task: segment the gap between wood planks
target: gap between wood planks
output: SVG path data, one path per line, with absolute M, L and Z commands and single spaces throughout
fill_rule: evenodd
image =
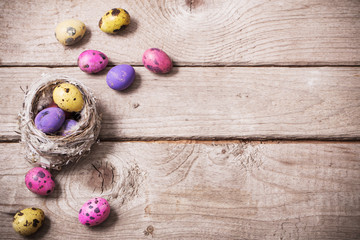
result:
M 153 143 L 176 144 L 210 144 L 216 142 L 217 144 L 240 143 L 266 144 L 290 144 L 288 143 L 295 144 L 322 144 L 326 143 L 333 144 L 349 144 L 360 143 L 360 139 L 347 139 L 343 140 L 337 139 L 268 139 L 264 140 L 254 139 L 219 139 L 221 138 L 213 139 L 183 139 L 179 138 L 175 139 L 148 138 L 144 139 L 132 139 L 126 138 L 128 139 L 99 139 L 98 142 L 135 142 L 142 143 L 140 142 L 149 143 Z M 0 143 L 20 143 L 20 139 L 0 139 Z
M 252 67 L 257 68 L 268 67 L 272 67 L 295 68 L 308 68 L 331 67 L 335 68 L 340 67 L 353 67 L 355 68 L 360 67 L 360 63 L 359 65 L 355 64 L 350 65 L 342 64 L 333 65 L 329 64 L 318 64 L 310 63 L 309 65 L 305 64 L 294 65 L 294 64 L 288 65 L 290 64 L 258 64 L 254 65 L 240 64 L 221 64 L 221 65 L 214 63 L 210 63 L 206 65 L 196 64 L 179 64 L 181 65 L 174 64 L 173 67 L 183 67 L 206 68 L 212 68 L 235 67 Z M 38 67 L 53 68 L 68 68 L 79 67 L 76 65 L 52 65 L 54 66 L 48 65 L 35 64 L 33 65 L 0 65 L 0 68 L 14 68 L 21 67 L 34 68 Z M 136 67 L 142 67 L 145 65 L 137 64 L 130 64 L 131 66 Z M 116 64 L 108 64 L 107 67 L 112 67 L 116 66 Z

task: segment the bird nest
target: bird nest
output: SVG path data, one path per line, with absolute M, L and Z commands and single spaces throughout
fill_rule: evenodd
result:
M 31 86 L 25 93 L 22 112 L 20 114 L 20 124 L 21 140 L 26 152 L 26 158 L 30 163 L 51 169 L 56 169 L 60 171 L 61 167 L 71 162 L 75 162 L 88 153 L 92 145 L 96 142 L 100 131 L 101 121 L 101 117 L 96 108 L 96 100 L 92 92 L 83 84 L 75 80 L 65 76 L 55 76 L 43 74 L 42 78 Z M 49 135 L 36 128 L 34 121 L 36 114 L 51 104 L 53 91 L 56 86 L 65 82 L 70 83 L 78 87 L 82 94 L 84 99 L 84 106 L 82 110 L 76 114 L 78 122 L 77 126 L 71 134 L 66 136 L 62 136 L 53 134 Z

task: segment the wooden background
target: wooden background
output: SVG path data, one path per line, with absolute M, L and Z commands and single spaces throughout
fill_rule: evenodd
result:
M 23 239 L 11 228 L 12 218 L 17 210 L 32 206 L 42 208 L 47 216 L 46 223 L 32 239 L 327 239 L 360 239 L 360 0 L 305 0 L 301 1 L 237 0 L 188 0 L 88 1 L 2 0 L 0 4 L 0 109 L 0 239 Z M 39 79 L 42 73 L 68 75 L 86 84 L 96 93 L 103 118 L 100 142 L 93 147 L 91 155 L 55 174 L 57 183 L 56 191 L 49 197 L 37 197 L 25 188 L 24 175 L 32 167 L 25 160 L 17 132 L 17 116 L 21 109 L 24 94 L 22 90 Z M 112 210 L 109 219 L 98 227 L 89 228 L 80 224 L 77 219 L 78 210 L 86 200 L 101 195 L 109 200 Z M 76 18 L 84 22 L 88 29 L 84 39 L 74 46 L 64 47 L 53 37 L 56 24 L 68 18 Z M 119 35 L 106 35 L 96 25 L 103 14 L 114 6 L 124 8 L 130 13 L 132 21 L 129 27 Z M 161 76 L 150 73 L 141 64 L 142 53 L 149 47 L 160 47 L 173 59 L 175 67 L 170 74 Z M 115 92 L 106 86 L 105 76 L 111 65 L 133 64 L 137 74 L 135 83 L 125 92 Z M 103 51 L 110 59 L 109 68 L 96 75 L 84 74 L 76 65 L 78 55 L 87 48 Z

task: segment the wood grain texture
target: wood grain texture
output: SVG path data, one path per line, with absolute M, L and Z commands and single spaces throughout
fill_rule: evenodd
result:
M 221 142 L 104 142 L 95 146 L 91 155 L 75 165 L 66 167 L 56 176 L 57 186 L 54 194 L 46 198 L 36 196 L 26 189 L 24 182 L 24 175 L 31 167 L 23 159 L 18 143 L 0 143 L 0 185 L 1 189 L 0 202 L 0 231 L 4 239 L 18 239 L 17 235 L 11 228 L 12 214 L 17 210 L 31 206 L 41 207 L 47 215 L 47 223 L 34 238 L 39 239 L 120 239 L 146 239 L 150 238 L 167 239 L 358 239 L 360 232 L 360 143 L 331 144 L 317 143 L 301 143 Z M 77 216 L 78 210 L 85 201 L 98 195 L 108 199 L 112 208 L 111 216 L 101 227 L 88 228 L 78 223 Z
M 118 1 L 114 0 L 102 1 L 98 0 L 66 1 L 37 1 L 6 0 L 0 2 L 0 29 L 1 33 L 0 48 L 2 65 L 10 65 L 75 66 L 78 55 L 85 49 L 97 49 L 107 54 L 112 64 L 128 63 L 140 65 L 143 52 L 150 47 L 159 47 L 166 51 L 178 66 L 183 65 L 337 65 L 360 65 L 360 5 L 358 0 L 338 0 L 334 1 L 312 0 L 298 1 L 236 0 L 217 1 L 205 0 L 160 0 Z M 54 29 L 58 23 L 69 18 L 76 18 L 81 20 L 87 25 L 88 31 L 82 42 L 74 46 L 64 47 L 54 38 Z M 132 18 L 132 22 L 126 31 L 116 37 L 99 31 L 98 22 L 102 15 L 115 6 L 127 9 Z
M 44 73 L 66 75 L 77 79 L 93 89 L 99 101 L 99 107 L 103 115 L 101 138 L 114 140 L 125 139 L 207 139 L 223 138 L 262 139 L 358 139 L 360 135 L 360 68 L 239 68 L 184 68 L 175 68 L 172 74 L 163 76 L 153 74 L 141 67 L 136 67 L 137 76 L 134 85 L 125 92 L 117 92 L 107 87 L 105 79 L 107 70 L 99 75 L 89 75 L 82 72 L 77 68 L 0 68 L 0 79 L 2 86 L 0 106 L 2 110 L 0 117 L 0 135 L 2 140 L 15 140 L 20 138 L 15 132 L 17 128 L 17 115 L 21 108 L 24 94 L 20 88 L 24 89 Z

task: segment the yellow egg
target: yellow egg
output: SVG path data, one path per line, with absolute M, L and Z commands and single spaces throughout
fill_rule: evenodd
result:
M 45 219 L 45 217 L 44 213 L 41 209 L 37 208 L 26 208 L 16 213 L 13 220 L 13 224 L 12 224 L 15 231 L 22 235 L 26 236 L 30 235 L 34 233 L 42 226 Z
M 55 36 L 59 42 L 63 44 L 64 45 L 70 45 L 74 44 L 82 39 L 86 31 L 86 27 L 84 23 L 76 19 L 70 19 L 62 22 L 58 24 L 55 30 Z
M 130 17 L 129 13 L 125 10 L 120 8 L 114 8 L 106 13 L 100 20 L 99 23 L 99 27 L 102 31 L 110 34 L 114 34 L 118 32 L 126 27 L 130 24 Z
M 77 112 L 81 110 L 83 108 L 84 102 L 83 96 L 79 89 L 74 85 L 69 83 L 63 83 L 56 86 L 53 92 L 53 99 L 55 103 L 57 106 L 65 111 L 70 112 Z

